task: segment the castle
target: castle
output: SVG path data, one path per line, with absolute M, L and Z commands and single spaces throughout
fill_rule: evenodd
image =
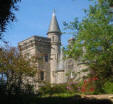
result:
M 48 32 L 47 33 L 48 37 L 33 36 L 29 38 L 18 43 L 19 46 L 21 50 L 21 52 L 24 56 L 28 57 L 34 55 L 34 56 L 37 55 L 39 56 L 39 59 L 38 58 L 37 60 L 37 70 L 40 70 L 38 75 L 37 78 L 41 81 L 46 81 L 52 83 L 50 84 L 54 84 L 65 83 L 66 81 L 66 74 L 65 76 L 66 71 L 64 70 L 64 66 L 59 66 L 59 63 L 64 64 L 59 60 L 62 58 L 61 45 L 61 37 L 62 33 L 59 27 L 58 22 L 56 17 L 55 12 L 53 12 L 51 21 Z M 75 67 L 76 72 L 77 70 L 77 64 L 73 65 L 72 66 L 73 60 L 69 59 L 67 62 L 71 67 Z M 42 60 L 42 62 L 41 64 L 38 60 L 40 60 L 38 59 Z M 81 67 L 80 65 L 79 68 Z

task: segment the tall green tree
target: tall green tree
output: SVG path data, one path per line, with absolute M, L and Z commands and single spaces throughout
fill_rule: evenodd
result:
M 94 5 L 90 5 L 88 10 L 85 10 L 86 16 L 87 17 L 83 18 L 82 22 L 78 22 L 77 19 L 69 25 L 65 23 L 66 26 L 68 26 L 68 29 L 74 30 L 74 37 L 75 41 L 70 45 L 68 47 L 65 52 L 67 57 L 72 57 L 76 59 L 81 59 L 81 61 L 85 62 L 85 64 L 89 66 L 89 70 L 93 70 L 95 73 L 95 74 L 99 79 L 102 85 L 108 80 L 112 80 L 113 82 L 113 25 L 111 21 L 113 17 L 113 13 L 112 13 L 109 11 L 112 1 L 109 3 L 109 1 L 105 0 L 93 0 L 96 1 Z

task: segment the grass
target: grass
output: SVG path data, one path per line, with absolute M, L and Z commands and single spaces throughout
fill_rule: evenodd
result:
M 42 98 L 53 97 L 62 97 L 62 98 L 74 96 L 76 94 L 74 93 L 60 93 L 58 94 L 54 94 L 51 96 L 47 94 L 43 96 L 42 97 Z M 78 95 L 80 94 L 75 93 Z

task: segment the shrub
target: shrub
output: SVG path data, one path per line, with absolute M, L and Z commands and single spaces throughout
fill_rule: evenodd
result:
M 113 93 L 113 82 L 107 81 L 104 85 L 103 90 L 104 88 L 105 93 L 109 94 Z
M 96 77 L 90 77 L 82 81 L 82 83 L 81 87 L 80 92 L 86 94 L 92 94 L 97 93 L 97 89 L 96 91 L 97 87 L 96 84 L 98 80 L 98 78 Z
M 38 93 L 42 95 L 46 95 L 47 94 L 51 91 L 51 84 L 47 83 L 44 83 L 44 86 L 40 87 Z
M 67 84 L 56 84 L 52 85 L 49 83 L 44 83 L 46 84 L 39 89 L 39 93 L 42 95 L 48 95 L 52 96 L 54 94 L 67 93 Z

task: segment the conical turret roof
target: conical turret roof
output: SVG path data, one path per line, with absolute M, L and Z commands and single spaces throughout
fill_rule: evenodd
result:
M 58 22 L 56 17 L 55 10 L 52 15 L 51 23 L 50 24 L 49 28 L 48 33 L 57 32 L 57 33 L 61 33 L 61 30 L 60 30 Z

